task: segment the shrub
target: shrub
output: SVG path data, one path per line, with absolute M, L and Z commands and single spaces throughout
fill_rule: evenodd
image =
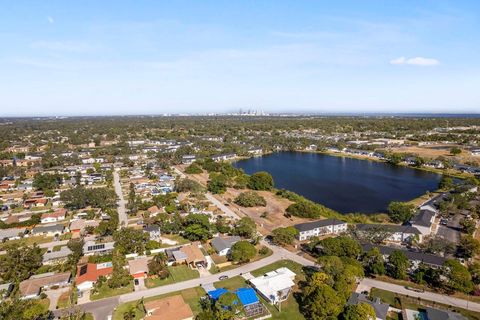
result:
M 234 202 L 239 205 L 243 207 L 245 207 L 266 206 L 266 199 L 257 193 L 252 191 L 246 191 L 248 192 L 243 192 L 236 198 Z
M 274 187 L 274 183 L 273 178 L 268 172 L 261 171 L 263 172 L 259 172 L 255 173 L 249 178 L 248 187 L 249 188 L 253 190 L 270 190 Z

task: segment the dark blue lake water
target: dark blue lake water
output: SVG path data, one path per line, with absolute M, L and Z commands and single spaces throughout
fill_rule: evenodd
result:
M 351 213 L 355 212 L 366 213 L 384 212 L 391 201 L 408 201 L 425 193 L 436 189 L 441 178 L 439 174 L 378 162 L 310 153 L 283 152 L 239 161 L 233 164 L 249 174 L 259 171 L 268 171 L 274 178 L 276 188 L 284 188 L 295 192 L 311 200 L 343 213 Z

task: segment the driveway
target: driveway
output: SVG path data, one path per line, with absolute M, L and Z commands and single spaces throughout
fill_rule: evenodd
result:
M 49 308 L 49 310 L 56 310 L 56 307 L 60 296 L 64 293 L 70 291 L 70 287 L 64 287 L 66 288 L 61 288 L 54 290 L 48 290 L 44 291 L 45 293 L 48 297 L 50 301 Z

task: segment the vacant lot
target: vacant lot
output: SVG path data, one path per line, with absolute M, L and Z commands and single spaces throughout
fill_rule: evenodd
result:
M 199 277 L 199 271 L 190 269 L 187 265 L 180 265 L 178 266 L 171 266 L 167 267 L 170 273 L 169 277 L 164 279 L 156 278 L 149 278 L 145 280 L 145 285 L 149 288 L 170 284 L 175 282 L 179 282 L 197 278 Z

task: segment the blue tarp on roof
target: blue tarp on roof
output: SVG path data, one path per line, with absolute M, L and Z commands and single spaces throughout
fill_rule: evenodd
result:
M 215 290 L 209 291 L 208 292 L 209 297 L 214 300 L 218 300 L 219 297 L 225 293 L 229 291 L 224 288 L 220 288 Z
M 253 288 L 239 288 L 236 292 L 237 295 L 243 305 L 248 305 L 259 302 L 259 300 Z

